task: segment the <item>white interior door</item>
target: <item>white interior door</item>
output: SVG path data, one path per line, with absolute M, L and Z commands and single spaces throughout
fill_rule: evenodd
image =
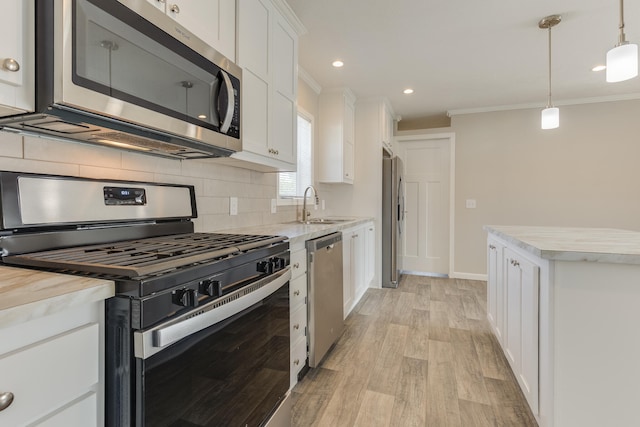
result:
M 403 242 L 402 261 L 404 271 L 428 273 L 449 274 L 449 236 L 450 224 L 449 209 L 450 195 L 450 142 L 449 138 L 433 139 L 425 138 L 402 142 L 405 170 L 404 174 L 405 196 L 405 230 Z

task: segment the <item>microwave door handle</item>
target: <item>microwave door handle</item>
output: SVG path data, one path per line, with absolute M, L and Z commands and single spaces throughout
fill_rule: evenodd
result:
M 233 86 L 231 80 L 226 72 L 220 69 L 220 73 L 222 76 L 225 84 L 221 86 L 220 90 L 226 90 L 227 94 L 227 105 L 226 112 L 224 116 L 224 120 L 220 126 L 220 133 L 227 133 L 231 124 L 233 117 L 235 102 L 235 96 Z

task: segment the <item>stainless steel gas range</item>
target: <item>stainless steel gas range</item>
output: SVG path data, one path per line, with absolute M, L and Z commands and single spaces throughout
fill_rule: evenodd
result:
M 190 186 L 91 179 L 10 172 L 0 172 L 1 229 L 0 242 L 3 263 L 60 272 L 111 279 L 116 283 L 116 296 L 106 301 L 106 425 L 122 427 L 203 426 L 244 426 L 285 425 L 290 421 L 289 384 L 289 243 L 285 237 L 206 233 L 194 233 L 193 218 L 197 217 L 194 188 Z

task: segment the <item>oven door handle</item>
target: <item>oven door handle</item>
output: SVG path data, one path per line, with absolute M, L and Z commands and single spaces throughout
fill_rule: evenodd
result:
M 134 332 L 134 353 L 136 358 L 145 359 L 159 352 L 186 337 L 218 323 L 254 305 L 272 294 L 289 281 L 291 277 L 290 267 L 288 266 L 284 269 L 279 271 L 245 287 L 199 307 L 195 312 L 190 312 L 170 321 L 147 330 Z

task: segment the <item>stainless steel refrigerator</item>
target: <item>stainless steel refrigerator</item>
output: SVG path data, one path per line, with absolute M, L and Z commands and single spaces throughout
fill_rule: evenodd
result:
M 401 159 L 396 156 L 389 158 L 383 158 L 382 207 L 382 287 L 397 288 L 400 279 L 401 269 L 401 249 L 403 238 L 404 216 L 405 211 L 404 198 L 403 165 Z

